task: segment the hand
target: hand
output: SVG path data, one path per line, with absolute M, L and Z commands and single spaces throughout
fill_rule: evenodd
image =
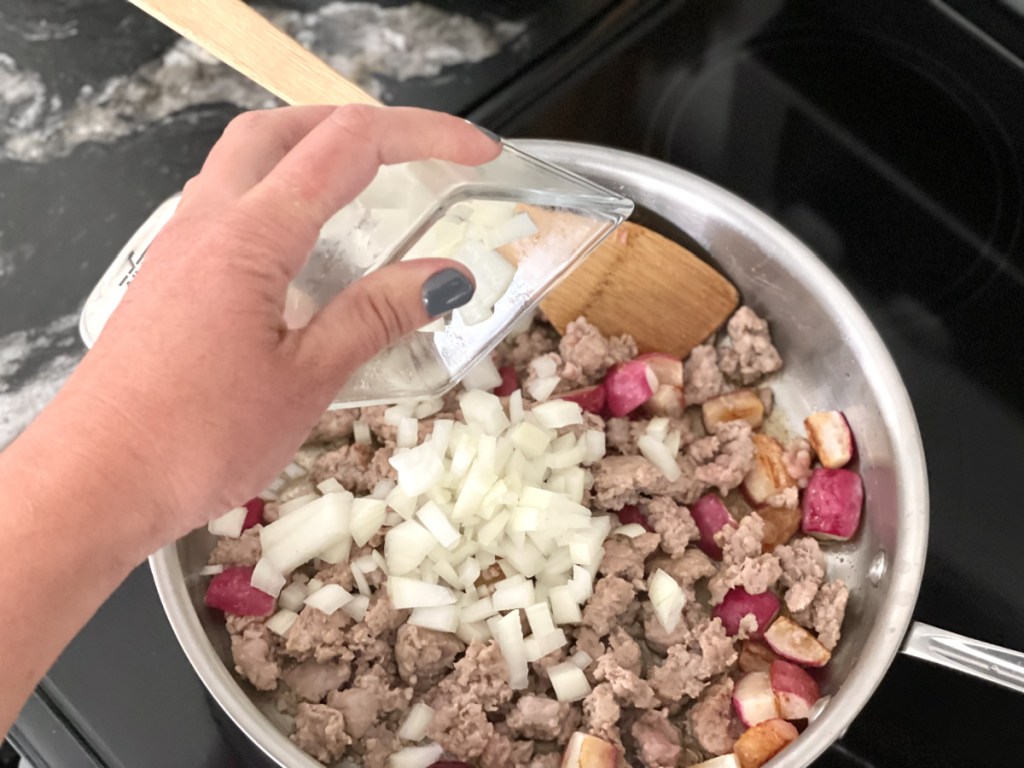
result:
M 286 287 L 302 267 L 323 223 L 371 182 L 379 166 L 432 157 L 473 165 L 495 158 L 500 146 L 464 120 L 422 110 L 354 106 L 289 108 L 248 113 L 234 120 L 211 152 L 200 173 L 186 185 L 178 211 L 147 252 L 145 264 L 93 348 L 65 389 L 65 403 L 119 443 L 138 476 L 147 478 L 159 518 L 167 524 L 153 534 L 169 541 L 259 493 L 290 459 L 349 374 L 378 351 L 430 320 L 424 301 L 424 284 L 441 284 L 441 296 L 433 295 L 432 307 L 438 314 L 467 302 L 473 293 L 470 274 L 453 261 L 419 260 L 378 271 L 352 285 L 300 330 L 287 330 L 282 317 Z

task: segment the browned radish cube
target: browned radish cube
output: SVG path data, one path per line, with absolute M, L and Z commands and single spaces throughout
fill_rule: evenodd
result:
M 764 637 L 765 641 L 774 652 L 783 658 L 805 667 L 824 667 L 830 659 L 831 654 L 811 633 L 785 616 L 779 616 L 766 631 Z
M 800 529 L 802 517 L 802 512 L 800 508 L 774 507 L 765 507 L 757 510 L 757 514 L 765 521 L 765 532 L 762 544 L 762 553 L 768 553 L 773 552 L 777 546 L 787 543 Z
M 715 535 L 723 528 L 728 525 L 736 526 L 735 521 L 724 504 L 720 496 L 714 493 L 708 493 L 692 505 L 690 509 L 691 515 L 698 528 L 700 536 L 698 545 L 701 550 L 711 558 L 720 561 L 722 557 L 722 549 L 715 539 Z
M 753 615 L 756 622 L 756 628 L 749 632 L 749 636 L 756 639 L 763 637 L 764 632 L 778 614 L 780 607 L 779 598 L 770 591 L 759 594 L 750 594 L 742 587 L 734 587 L 727 592 L 721 603 L 714 608 L 713 615 L 721 620 L 728 635 L 734 636 L 739 632 L 741 620 L 749 614 Z
M 702 414 L 705 427 L 710 433 L 718 424 L 730 421 L 743 420 L 750 424 L 753 429 L 760 427 L 764 417 L 764 403 L 760 396 L 752 389 L 742 389 L 711 398 L 702 405 Z
M 802 528 L 804 532 L 818 538 L 834 540 L 848 540 L 854 536 L 859 526 L 863 502 L 863 484 L 859 475 L 851 470 L 818 468 L 813 471 L 804 493 L 802 507 Z
M 741 723 L 749 727 L 768 720 L 780 717 L 779 707 L 773 690 L 769 672 L 752 672 L 746 674 L 738 680 L 734 688 L 732 703 Z
M 832 469 L 843 467 L 853 458 L 855 444 L 851 429 L 843 413 L 839 411 L 828 411 L 811 414 L 804 422 L 809 441 L 823 466 Z
M 738 660 L 738 667 L 742 672 L 769 671 L 772 664 L 778 657 L 764 642 L 755 640 L 746 640 L 742 645 Z
M 741 490 L 749 503 L 756 508 L 767 503 L 769 499 L 787 489 L 796 487 L 796 482 L 789 474 L 782 459 L 784 450 L 778 440 L 762 434 L 752 434 L 755 450 L 754 463 L 741 485 Z
M 683 391 L 675 386 L 661 384 L 652 396 L 642 407 L 644 414 L 653 417 L 664 416 L 672 418 L 679 418 L 683 415 L 686 405 Z
M 617 768 L 620 757 L 619 751 L 613 744 L 591 735 L 580 732 L 575 732 L 570 739 L 568 744 L 563 753 L 561 768 Z
M 780 719 L 771 719 L 750 728 L 741 735 L 734 746 L 734 751 L 739 761 L 741 768 L 759 768 L 767 762 L 798 737 L 798 732 L 792 724 Z
M 816 681 L 802 668 L 779 658 L 771 664 L 770 671 L 771 688 L 775 695 L 781 718 L 788 720 L 800 720 L 808 718 L 813 705 L 820 697 L 820 690 Z
M 671 386 L 679 389 L 683 389 L 683 363 L 681 359 L 668 354 L 655 352 L 640 355 L 635 359 L 645 361 L 654 374 L 660 385 Z

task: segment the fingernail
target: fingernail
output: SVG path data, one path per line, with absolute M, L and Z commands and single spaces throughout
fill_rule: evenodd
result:
M 462 273 L 458 270 L 453 268 L 446 268 L 434 274 L 424 282 L 422 289 L 422 298 L 425 309 L 430 317 L 437 317 L 467 304 L 473 296 L 475 288 L 471 281 Z
M 488 129 L 469 120 L 465 121 L 474 127 L 493 141 L 500 144 L 502 141 L 501 137 Z

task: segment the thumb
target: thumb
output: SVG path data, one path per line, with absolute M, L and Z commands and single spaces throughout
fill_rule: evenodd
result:
M 339 382 L 379 352 L 434 319 L 468 303 L 475 289 L 475 282 L 470 271 L 457 262 L 443 259 L 416 259 L 380 269 L 358 280 L 344 290 L 315 316 L 303 331 L 302 347 L 321 365 L 326 367 L 326 373 Z

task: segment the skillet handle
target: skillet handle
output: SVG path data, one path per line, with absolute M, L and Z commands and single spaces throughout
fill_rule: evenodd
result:
M 902 649 L 903 653 L 968 674 L 1024 694 L 1024 653 L 997 646 L 921 623 L 915 621 L 906 637 Z

